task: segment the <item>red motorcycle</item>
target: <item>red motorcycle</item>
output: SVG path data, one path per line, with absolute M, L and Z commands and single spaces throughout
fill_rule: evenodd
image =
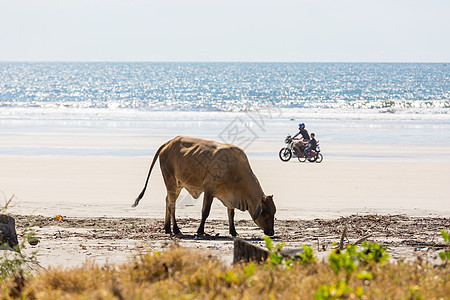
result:
M 310 158 L 308 159 L 310 162 L 314 162 L 318 163 L 322 162 L 323 158 L 323 156 L 320 152 L 320 148 L 319 143 L 317 143 L 316 150 L 309 150 L 309 154 L 308 152 Z M 299 156 L 298 159 L 301 162 L 305 162 L 306 160 L 306 154 L 305 156 L 302 152 L 303 156 Z

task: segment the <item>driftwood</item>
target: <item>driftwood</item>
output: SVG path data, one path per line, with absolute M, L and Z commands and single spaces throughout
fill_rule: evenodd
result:
M 348 242 L 347 232 L 348 234 L 348 227 L 346 226 L 343 231 L 341 237 L 339 247 L 340 250 L 343 250 L 344 248 L 344 239 L 347 239 Z
M 357 245 L 364 242 L 369 238 L 372 237 L 372 234 L 369 234 L 364 236 L 357 240 L 353 243 L 350 242 L 348 238 L 348 228 L 346 225 L 345 228 L 344 228 L 340 239 L 339 248 L 340 250 L 344 250 L 344 242 L 346 239 L 348 243 L 353 245 Z
M 255 262 L 263 262 L 268 258 L 269 252 L 268 250 L 252 244 L 243 240 L 238 238 L 234 238 L 234 255 L 233 264 L 242 260 L 246 262 L 252 261 Z M 294 258 L 305 250 L 302 248 L 296 248 L 294 249 L 283 249 L 278 253 L 285 257 Z
M 304 249 L 302 248 L 296 248 L 292 249 L 282 249 L 280 252 L 281 255 L 285 257 L 294 258 L 298 255 L 304 252 Z
M 369 238 L 373 236 L 371 234 L 367 234 L 369 235 L 364 236 L 353 243 L 353 245 L 357 245 L 366 241 Z
M 12 217 L 5 215 L 1 214 L 3 215 L 0 215 L 0 235 L 1 245 L 5 245 L 6 243 L 9 247 L 13 248 L 18 245 L 18 241 L 16 232 L 15 227 L 15 221 Z
M 262 262 L 266 260 L 268 256 L 268 250 L 262 248 L 254 245 L 250 243 L 238 238 L 234 238 L 234 253 L 233 264 L 242 260 L 246 262 L 252 261 L 255 262 Z

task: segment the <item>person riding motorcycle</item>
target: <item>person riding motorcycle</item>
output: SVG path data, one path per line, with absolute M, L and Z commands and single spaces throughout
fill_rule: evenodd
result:
M 301 133 L 302 137 L 299 141 L 295 143 L 295 146 L 300 156 L 302 152 L 303 154 L 303 149 L 304 149 L 303 145 L 304 143 L 302 142 L 308 142 L 310 141 L 310 137 L 307 130 L 305 129 L 305 125 L 304 123 L 300 123 L 299 126 L 299 131 L 296 135 L 291 138 L 294 139 L 299 135 L 300 135 Z M 300 147 L 301 146 L 303 147 Z

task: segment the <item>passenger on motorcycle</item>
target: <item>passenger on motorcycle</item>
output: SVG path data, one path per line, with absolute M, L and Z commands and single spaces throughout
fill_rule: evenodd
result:
M 307 142 L 303 142 L 303 144 L 309 144 L 309 145 L 305 150 L 305 154 L 307 159 L 310 160 L 310 158 L 309 151 L 312 150 L 316 151 L 317 143 L 316 139 L 315 138 L 315 134 L 313 133 L 311 133 L 311 140 L 310 140 Z
M 303 142 L 309 142 L 310 138 L 310 137 L 307 130 L 305 129 L 305 125 L 304 123 L 300 123 L 299 126 L 299 131 L 296 135 L 291 138 L 294 139 L 299 135 L 300 135 L 301 133 L 302 137 L 299 141 L 295 143 L 295 146 L 299 154 L 301 155 L 302 151 L 303 153 Z M 301 145 L 302 147 L 300 147 Z

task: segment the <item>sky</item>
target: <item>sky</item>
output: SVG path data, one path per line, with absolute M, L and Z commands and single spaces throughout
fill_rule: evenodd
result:
M 128 61 L 246 62 L 450 62 L 450 0 L 223 0 L 12 0 L 0 0 L 0 61 Z

